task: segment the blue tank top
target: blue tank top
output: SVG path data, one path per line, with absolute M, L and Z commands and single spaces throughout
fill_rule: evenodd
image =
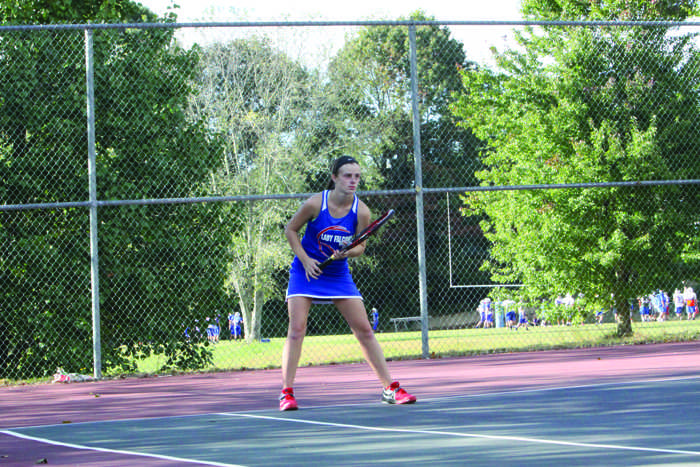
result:
M 358 219 L 357 217 L 359 200 L 356 194 L 348 214 L 341 218 L 333 218 L 328 209 L 328 189 L 322 193 L 322 202 L 320 211 L 318 216 L 307 223 L 306 229 L 301 241 L 302 246 L 309 256 L 321 262 L 333 253 L 333 250 L 338 250 L 343 242 L 352 238 L 356 232 Z M 325 275 L 344 274 L 348 269 L 347 258 L 339 261 L 334 261 L 323 270 Z M 291 267 L 304 267 L 296 256 Z

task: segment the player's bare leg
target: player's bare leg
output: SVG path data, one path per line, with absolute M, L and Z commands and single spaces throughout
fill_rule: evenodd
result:
M 377 340 L 369 322 L 363 302 L 359 299 L 342 299 L 334 301 L 338 309 L 347 322 L 361 346 L 364 356 L 371 368 L 372 368 L 384 387 L 389 386 L 392 382 L 391 376 L 381 347 Z
M 284 388 L 293 386 L 297 369 L 301 354 L 303 341 L 306 333 L 307 323 L 308 316 L 311 304 L 311 299 L 307 297 L 291 297 L 288 301 L 288 308 L 289 320 L 288 333 L 283 347 L 282 358 L 282 382 Z
M 383 352 L 371 328 L 363 302 L 359 299 L 342 299 L 333 301 L 350 326 L 362 349 L 364 356 L 382 383 L 383 388 L 381 399 L 382 403 L 395 404 L 411 404 L 416 402 L 416 397 L 410 394 L 401 387 L 398 381 L 392 381 Z

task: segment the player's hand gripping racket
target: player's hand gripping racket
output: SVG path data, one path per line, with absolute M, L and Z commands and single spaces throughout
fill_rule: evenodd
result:
M 339 253 L 344 253 L 360 244 L 372 235 L 378 231 L 380 227 L 384 225 L 394 214 L 394 210 L 391 209 L 382 216 L 370 224 L 362 231 L 351 239 L 349 243 L 339 250 Z M 332 254 L 317 266 L 322 270 L 335 260 Z

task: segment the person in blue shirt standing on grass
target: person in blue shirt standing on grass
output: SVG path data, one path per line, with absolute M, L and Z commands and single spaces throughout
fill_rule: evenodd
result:
M 507 310 L 505 316 L 506 321 L 506 325 L 509 329 L 516 330 L 517 330 L 516 323 L 516 314 L 515 310 L 509 307 L 505 309 Z
M 668 319 L 669 299 L 668 295 L 664 290 L 659 289 L 657 293 L 657 300 L 659 307 L 659 314 L 656 321 L 664 321 Z
M 242 332 L 243 320 L 240 312 L 236 311 L 235 313 L 229 315 L 229 328 L 231 335 L 232 340 L 238 340 L 242 339 Z
M 518 311 L 518 324 L 516 329 L 522 327 L 524 327 L 527 331 L 529 328 L 529 322 L 526 315 L 526 311 L 524 307 L 523 306 L 519 306 Z
M 491 299 L 488 297 L 484 299 L 485 317 L 484 328 L 492 328 L 494 325 L 494 321 L 493 304 Z
M 648 295 L 644 295 L 639 298 L 639 309 L 640 317 L 642 322 L 646 322 L 650 320 L 650 299 Z
M 379 321 L 379 313 L 376 307 L 373 307 L 371 311 L 371 314 L 372 330 L 377 333 Z
M 683 294 L 679 289 L 675 289 L 673 296 L 673 300 L 675 308 L 675 315 L 678 320 L 682 320 L 683 314 L 685 307 L 685 302 Z

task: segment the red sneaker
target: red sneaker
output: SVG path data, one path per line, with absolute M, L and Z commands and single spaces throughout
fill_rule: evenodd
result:
M 279 398 L 280 402 L 280 411 L 298 410 L 298 406 L 292 388 L 283 389 Z
M 410 394 L 400 387 L 399 381 L 394 381 L 391 385 L 384 389 L 382 395 L 381 399 L 383 403 L 394 404 L 411 404 L 416 402 L 416 397 Z

